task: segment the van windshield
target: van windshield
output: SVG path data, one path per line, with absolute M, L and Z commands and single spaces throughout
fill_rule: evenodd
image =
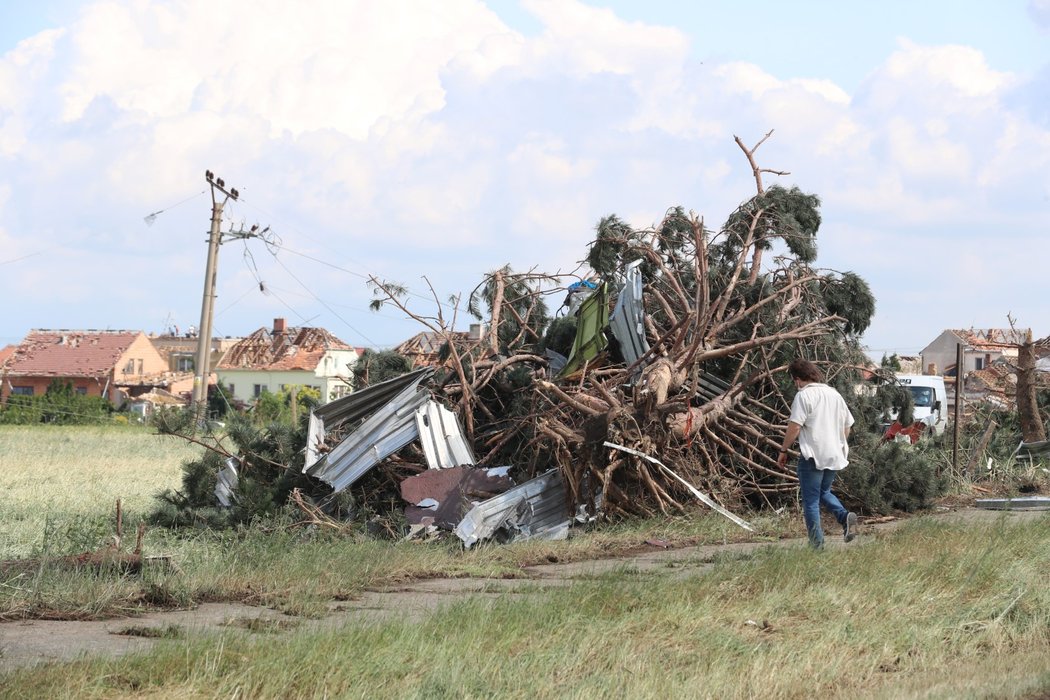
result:
M 909 386 L 908 388 L 912 395 L 914 406 L 928 408 L 933 406 L 934 400 L 934 392 L 932 388 L 928 387 Z

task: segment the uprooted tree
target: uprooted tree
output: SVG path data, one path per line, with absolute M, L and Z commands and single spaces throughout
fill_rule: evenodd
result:
M 692 499 L 688 488 L 642 458 L 606 447 L 607 441 L 660 458 L 688 482 L 708 489 L 724 500 L 768 503 L 798 488 L 793 470 L 777 467 L 776 455 L 790 406 L 785 367 L 797 355 L 817 362 L 855 410 L 863 449 L 876 450 L 879 416 L 889 400 L 906 401 L 901 395 L 857 393 L 865 361 L 858 341 L 874 313 L 874 299 L 866 282 L 856 274 L 815 268 L 820 199 L 795 187 L 764 186 L 763 173 L 788 174 L 759 167 L 754 154 L 769 134 L 750 149 L 737 139 L 755 178 L 756 194 L 740 205 L 716 231 L 706 227 L 703 218 L 675 206 L 655 228 L 637 230 L 614 215 L 601 219 L 586 259 L 593 274 L 582 291 L 590 295 L 577 312 L 548 323 L 547 293 L 563 293 L 564 277 L 535 273 L 516 274 L 507 266 L 490 274 L 470 297 L 468 309 L 476 318 L 490 321 L 487 338 L 465 343 L 441 310 L 429 317 L 410 310 L 404 288 L 372 278 L 377 307 L 391 303 L 445 338 L 444 375 L 438 390 L 455 407 L 484 464 L 512 464 L 532 472 L 555 465 L 564 473 L 576 504 L 589 502 L 600 489 L 608 511 L 644 514 L 677 510 Z M 641 274 L 641 311 L 627 340 L 605 331 L 607 315 L 617 293 L 636 285 Z M 893 458 L 915 474 L 910 505 L 920 505 L 939 488 L 922 456 L 895 450 Z

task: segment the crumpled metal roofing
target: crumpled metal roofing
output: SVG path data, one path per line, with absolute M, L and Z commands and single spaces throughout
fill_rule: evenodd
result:
M 423 369 L 331 402 L 312 413 L 306 466 L 303 471 L 330 484 L 337 493 L 353 484 L 379 462 L 403 447 L 419 436 L 414 412 L 429 399 L 429 392 L 419 390 L 418 385 L 432 373 L 432 369 Z M 312 456 L 317 455 L 324 435 L 325 425 L 321 424 L 321 432 L 315 435 L 313 420 L 321 410 L 336 402 L 344 402 L 341 406 L 331 408 L 327 415 L 340 417 L 339 424 L 370 414 L 359 426 L 345 437 L 327 453 L 310 461 Z M 391 398 L 389 393 L 400 386 L 401 390 Z M 347 400 L 356 398 L 358 403 L 351 404 Z
M 226 458 L 225 465 L 219 472 L 217 476 L 217 482 L 214 491 L 215 496 L 222 507 L 230 507 L 236 498 L 236 491 L 239 479 L 237 469 L 239 465 L 239 460 L 235 457 L 230 457 Z
M 560 470 L 554 469 L 496 496 L 478 504 L 468 511 L 454 530 L 468 549 L 479 541 L 492 537 L 501 531 L 511 541 L 534 539 L 545 539 L 550 540 L 567 538 L 571 519 L 567 509 L 566 486 Z
M 650 348 L 646 338 L 644 320 L 644 308 L 642 302 L 642 275 L 640 269 L 641 260 L 637 260 L 625 268 L 626 282 L 618 297 L 617 303 L 609 320 L 612 333 L 619 343 L 621 352 L 627 365 L 631 365 L 638 361 Z
M 422 446 L 428 465 L 432 469 L 441 469 L 464 465 L 475 465 L 476 461 L 471 448 L 464 438 L 458 420 L 454 414 L 436 401 L 429 401 L 416 411 L 416 422 Z
M 409 386 L 416 386 L 433 374 L 433 369 L 423 368 L 351 393 L 347 396 L 331 401 L 312 410 L 309 423 L 304 472 L 308 470 L 323 456 L 321 447 L 328 432 L 334 430 L 343 424 L 355 422 L 375 412 Z

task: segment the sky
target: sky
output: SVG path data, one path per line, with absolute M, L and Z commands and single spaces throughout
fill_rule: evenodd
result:
M 423 328 L 397 309 L 370 310 L 370 276 L 406 286 L 411 310 L 465 328 L 472 320 L 448 300 L 471 292 L 488 272 L 509 264 L 515 271 L 578 272 L 599 218 L 615 213 L 639 228 L 656 224 L 668 208 L 681 204 L 716 229 L 754 190 L 753 175 L 733 136 L 751 146 L 773 131 L 755 155 L 761 166 L 790 173 L 765 180 L 817 194 L 822 200 L 817 266 L 863 276 L 877 299 L 876 315 L 863 340 L 871 353 L 916 353 L 946 328 L 1029 326 L 1039 338 L 1050 332 L 1050 0 L 829 2 L 477 0 L 121 1 L 58 0 L 0 5 L 0 345 L 18 342 L 31 328 L 181 330 L 199 324 L 212 197 L 204 172 L 210 170 L 241 195 L 224 206 L 222 230 L 269 229 L 268 239 L 228 240 L 218 253 L 214 334 L 237 337 L 285 317 L 290 325 L 322 326 L 354 346 L 390 348 Z

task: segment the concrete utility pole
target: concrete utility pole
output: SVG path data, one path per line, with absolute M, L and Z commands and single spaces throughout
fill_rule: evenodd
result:
M 239 194 L 236 189 L 225 190 L 225 182 L 220 178 L 216 178 L 210 170 L 205 172 L 206 181 L 210 184 L 213 203 L 207 260 L 203 292 L 200 324 L 198 330 L 198 341 L 192 399 L 197 424 L 204 419 L 207 400 L 208 378 L 210 374 L 209 364 L 212 329 L 212 317 L 215 295 L 215 284 L 218 250 L 221 240 L 221 218 L 224 205 L 231 198 L 237 201 Z M 216 190 L 225 196 L 220 200 L 216 195 Z

